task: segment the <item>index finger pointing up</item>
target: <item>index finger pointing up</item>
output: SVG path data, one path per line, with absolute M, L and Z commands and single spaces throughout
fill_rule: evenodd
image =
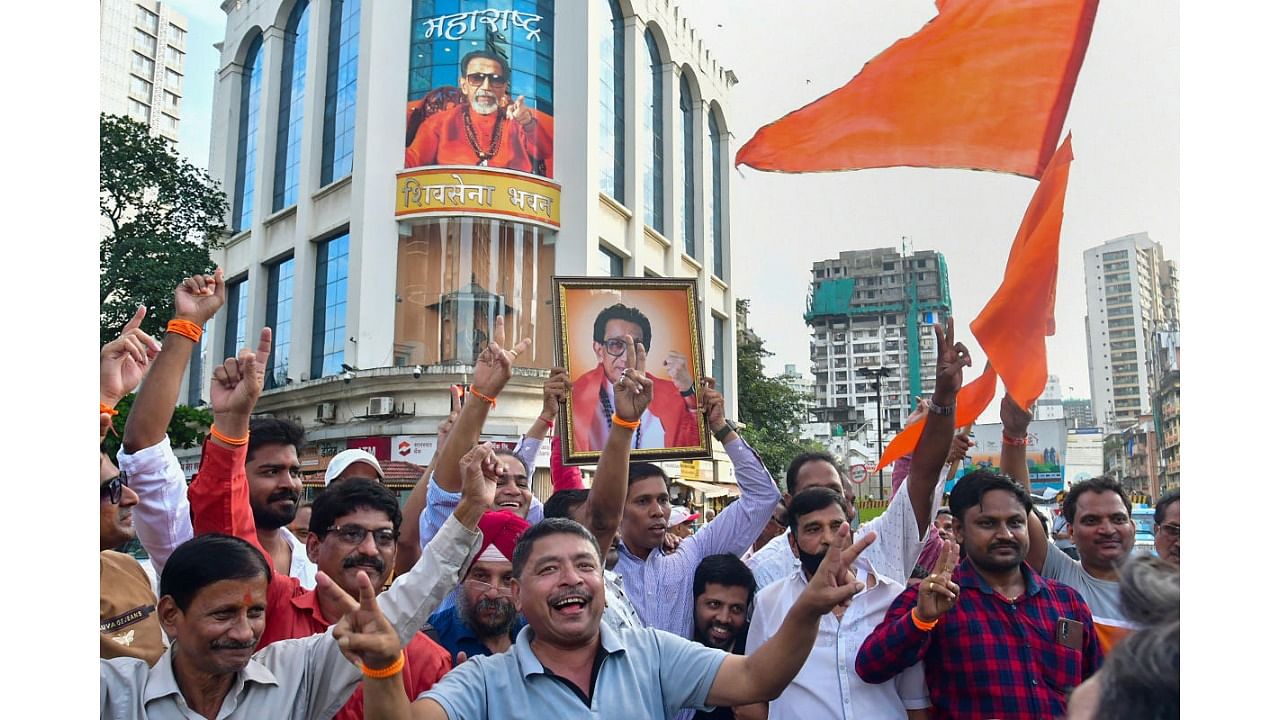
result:
M 492 342 L 497 344 L 500 349 L 506 349 L 506 342 L 505 321 L 503 316 L 500 314 L 494 319 Z
M 623 339 L 625 348 L 626 368 L 635 368 L 637 360 L 636 344 L 633 337 L 629 334 L 624 334 Z
M 270 327 L 264 327 L 260 333 L 260 337 L 255 359 L 260 367 L 265 367 L 272 345 L 272 331 Z
M 643 343 L 636 344 L 634 363 L 634 369 L 643 377 L 646 371 L 647 351 Z

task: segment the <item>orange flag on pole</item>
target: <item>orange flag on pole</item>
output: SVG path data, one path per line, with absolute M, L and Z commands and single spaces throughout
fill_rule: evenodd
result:
M 1054 312 L 1059 254 L 1059 243 L 1070 164 L 1073 159 L 1069 133 L 1051 161 L 1027 209 L 1011 248 L 1002 283 L 969 327 L 998 374 L 1011 398 L 1021 407 L 1028 408 L 1044 389 L 1047 379 L 1047 363 L 1045 337 L 1055 333 Z
M 956 397 L 955 423 L 957 427 L 973 424 L 994 398 L 996 373 L 989 362 L 981 375 L 961 388 Z M 873 472 L 878 471 L 892 462 L 914 451 L 923 431 L 925 417 L 909 425 L 896 435 L 884 452 Z
M 735 163 L 766 171 L 817 172 L 901 166 L 992 170 L 1040 178 L 1059 139 L 1096 15 L 1098 0 L 936 0 L 939 14 L 914 35 L 900 40 L 869 62 L 848 84 L 760 129 L 737 153 Z

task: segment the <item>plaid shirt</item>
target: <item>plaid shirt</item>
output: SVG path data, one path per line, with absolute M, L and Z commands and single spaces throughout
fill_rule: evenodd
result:
M 909 616 L 917 601 L 917 586 L 907 589 L 893 602 L 884 619 L 861 646 L 855 665 L 858 675 L 868 683 L 883 683 L 923 658 L 935 719 L 1029 718 L 1038 720 L 1065 715 L 1067 693 L 1098 669 L 1103 659 L 1088 607 L 1076 589 L 1042 577 L 1024 563 L 1022 569 L 1028 591 L 1014 602 L 997 594 L 965 559 L 954 571 L 952 580 L 962 587 L 957 603 L 930 632 L 920 631 Z M 1084 625 L 1082 649 L 1076 651 L 1054 640 L 1058 618 L 1074 619 Z

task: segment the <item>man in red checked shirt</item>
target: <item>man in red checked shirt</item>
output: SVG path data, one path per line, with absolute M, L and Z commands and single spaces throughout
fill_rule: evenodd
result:
M 948 541 L 931 574 L 917 586 L 904 591 L 890 607 L 884 619 L 862 645 L 854 667 L 865 683 L 883 683 L 922 659 L 935 718 L 1027 720 L 1060 717 L 1066 713 L 1066 695 L 1101 666 L 1102 654 L 1089 609 L 1080 594 L 1068 586 L 1042 577 L 1025 562 L 1029 547 L 1028 518 L 1033 504 L 1026 490 L 1004 475 L 982 470 L 966 475 L 952 491 L 950 505 L 956 519 L 955 532 L 965 547 L 966 559 L 958 564 L 958 544 Z
M 263 329 L 257 355 L 247 350 L 216 368 L 210 395 L 215 424 L 205 445 L 200 470 L 188 490 L 196 535 L 214 532 L 235 535 L 257 545 L 243 456 L 246 448 L 233 441 L 248 435 L 249 416 L 261 392 L 272 332 Z M 360 588 L 359 575 L 364 573 L 378 590 L 394 563 L 401 513 L 396 496 L 377 482 L 357 479 L 326 488 L 314 501 L 307 550 L 312 561 L 341 588 L 354 595 Z M 345 613 L 330 596 L 301 588 L 299 581 L 273 569 L 267 597 L 266 624 L 258 644 L 259 649 L 278 640 L 307 637 L 326 630 Z M 404 649 L 405 664 L 401 673 L 408 697 L 414 698 L 432 687 L 453 665 L 446 651 L 419 631 Z M 468 484 L 464 479 L 463 496 L 454 517 L 475 517 L 467 526 L 474 527 L 489 501 L 468 495 Z M 355 720 L 364 717 L 362 685 L 334 717 Z M 439 604 L 434 602 L 414 625 L 421 626 L 421 620 Z M 457 524 L 450 520 L 441 533 Z

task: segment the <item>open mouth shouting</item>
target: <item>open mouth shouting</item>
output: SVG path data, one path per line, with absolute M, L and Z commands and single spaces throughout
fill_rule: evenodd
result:
M 591 595 L 579 590 L 572 590 L 549 599 L 548 603 L 552 609 L 554 615 L 567 618 L 575 618 L 584 616 L 592 600 Z

